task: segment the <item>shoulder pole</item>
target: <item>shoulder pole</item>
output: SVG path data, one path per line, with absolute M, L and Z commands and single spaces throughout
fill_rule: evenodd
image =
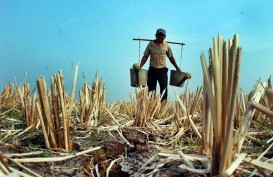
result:
M 138 38 L 133 38 L 133 40 L 144 41 L 154 41 L 152 39 L 148 39 Z M 184 43 L 176 42 L 166 41 L 167 43 L 174 44 L 182 45 L 182 46 L 186 44 Z

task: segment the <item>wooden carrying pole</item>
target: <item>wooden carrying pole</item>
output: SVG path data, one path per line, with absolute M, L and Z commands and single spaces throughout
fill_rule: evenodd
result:
M 148 39 L 138 38 L 133 38 L 133 40 L 144 41 L 154 41 L 152 39 Z M 166 41 L 167 43 L 174 44 L 182 45 L 182 46 L 186 44 L 184 43 L 176 42 Z

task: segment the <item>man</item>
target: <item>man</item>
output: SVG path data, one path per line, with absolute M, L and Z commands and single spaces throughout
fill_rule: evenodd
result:
M 166 32 L 164 29 L 160 28 L 156 30 L 156 39 L 150 42 L 147 47 L 145 51 L 140 64 L 140 69 L 145 64 L 149 56 L 150 56 L 150 66 L 148 72 L 148 79 L 147 83 L 149 92 L 150 91 L 155 91 L 157 82 L 158 81 L 160 88 L 160 93 L 162 94 L 165 89 L 165 92 L 162 98 L 162 101 L 167 99 L 168 92 L 167 88 L 168 80 L 168 74 L 167 76 L 168 69 L 166 66 L 166 57 L 168 57 L 170 61 L 176 69 L 177 71 L 182 72 L 178 66 L 177 65 L 171 49 L 170 47 L 164 40 L 166 37 Z

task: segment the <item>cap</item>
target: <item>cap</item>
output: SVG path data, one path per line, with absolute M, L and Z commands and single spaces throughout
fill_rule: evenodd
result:
M 156 34 L 162 33 L 163 34 L 166 36 L 166 31 L 167 30 L 161 28 L 157 29 Z

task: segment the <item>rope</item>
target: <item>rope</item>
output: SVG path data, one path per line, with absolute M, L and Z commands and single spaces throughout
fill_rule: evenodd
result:
M 139 39 L 139 59 L 138 63 L 140 63 L 140 51 L 141 45 L 141 41 Z
M 180 70 L 181 68 L 182 57 L 183 45 L 181 45 L 181 46 L 181 50 L 180 63 Z

